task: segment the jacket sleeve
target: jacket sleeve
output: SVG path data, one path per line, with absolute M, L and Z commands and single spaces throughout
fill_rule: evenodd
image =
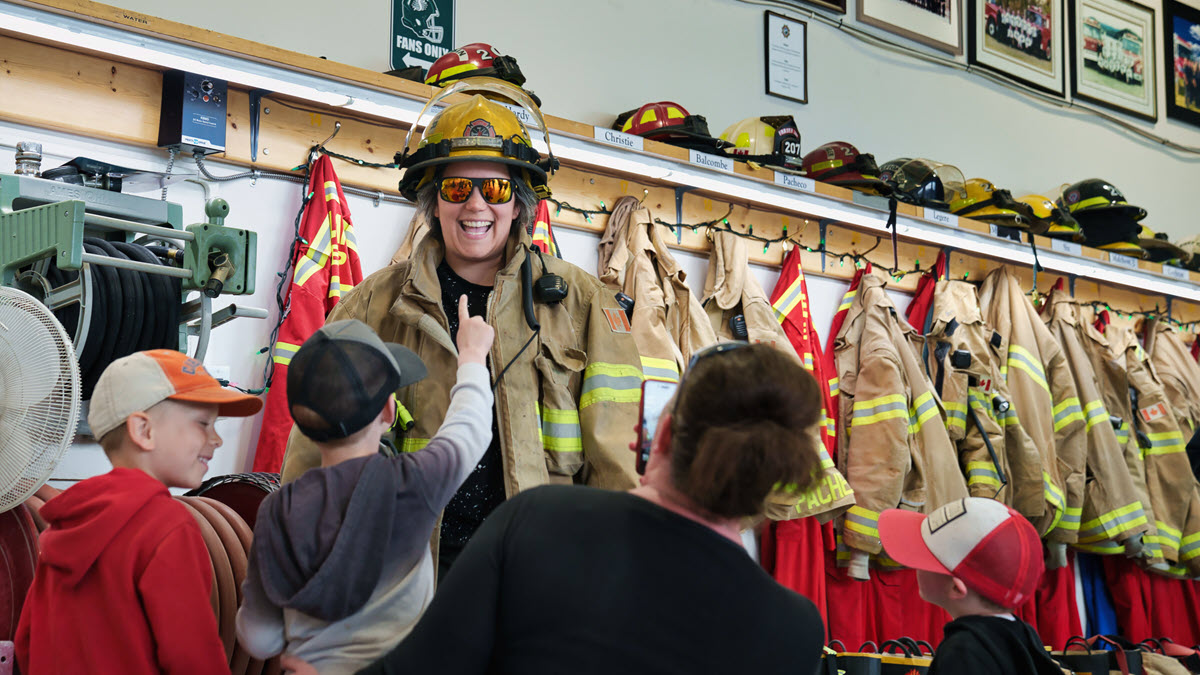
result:
M 912 463 L 909 444 L 910 405 L 898 361 L 885 350 L 874 350 L 860 355 L 858 378 L 849 420 L 844 422 L 849 437 L 846 450 L 846 478 L 855 495 L 856 505 L 850 508 L 844 519 L 843 539 L 849 547 L 870 553 L 880 553 L 881 547 L 878 530 L 879 515 L 885 509 L 896 507 L 900 502 L 905 477 Z
M 209 554 L 197 525 L 189 518 L 160 541 L 137 580 L 137 591 L 152 633 L 156 638 L 156 656 L 161 673 L 230 673 L 210 599 L 213 577 Z
M 1048 361 L 1046 373 L 1050 383 L 1053 402 L 1053 425 L 1058 474 L 1062 482 L 1063 495 L 1062 516 L 1046 535 L 1047 540 L 1063 543 L 1073 543 L 1077 541 L 1084 498 L 1087 452 L 1086 419 L 1070 369 L 1062 351 L 1058 348 Z
M 638 351 L 631 332 L 609 316 L 620 318 L 624 311 L 616 304 L 615 293 L 598 284 L 591 300 L 585 325 L 582 332 L 587 341 L 583 348 L 587 356 L 577 400 L 585 464 L 585 482 L 589 485 L 610 489 L 630 489 L 636 485 L 635 456 L 628 446 L 636 440 L 634 430 L 638 420 L 643 376 Z
M 266 659 L 282 652 L 286 644 L 282 609 L 270 602 L 263 587 L 260 572 L 252 549 L 245 578 L 242 585 L 243 599 L 236 616 L 236 630 L 238 642 L 252 657 L 259 659 Z

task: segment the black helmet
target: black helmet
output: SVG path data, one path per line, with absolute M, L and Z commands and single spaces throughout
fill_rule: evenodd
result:
M 1068 211 L 1080 224 L 1090 245 L 1101 247 L 1122 242 L 1137 243 L 1140 227 L 1137 222 L 1146 217 L 1147 212 L 1140 207 L 1128 204 L 1123 194 L 1107 180 L 1091 178 L 1066 186 L 1062 191 L 1057 203 Z
M 950 211 L 949 204 L 965 197 L 965 181 L 960 170 L 952 165 L 942 164 L 926 159 L 913 159 L 900 166 L 890 178 L 896 198 L 904 202 L 945 211 Z

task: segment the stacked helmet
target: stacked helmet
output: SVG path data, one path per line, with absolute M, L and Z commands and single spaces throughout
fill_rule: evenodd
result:
M 548 177 L 557 167 L 557 161 L 549 150 L 549 137 L 544 138 L 549 152 L 544 159 L 532 146 L 529 133 L 514 112 L 497 100 L 510 101 L 524 108 L 546 129 L 541 113 L 525 91 L 511 84 L 491 78 L 472 78 L 455 83 L 432 96 L 421 113 L 456 93 L 474 94 L 468 101 L 448 106 L 436 115 L 425 128 L 416 150 L 409 152 L 410 129 L 403 153 L 397 153 L 396 161 L 404 171 L 399 186 L 400 194 L 413 201 L 421 187 L 434 180 L 438 167 L 458 161 L 483 161 L 504 164 L 519 171 L 518 175 L 541 199 L 549 196 Z
M 893 187 L 891 180 L 896 171 L 907 162 L 911 161 L 911 158 L 905 157 L 890 160 L 879 167 L 879 178 L 886 183 L 888 183 L 889 187 Z
M 1137 243 L 1140 229 L 1138 222 L 1146 217 L 1146 211 L 1139 207 L 1128 204 L 1123 194 L 1110 182 L 1097 178 L 1091 178 L 1066 186 L 1062 191 L 1057 203 L 1068 211 L 1081 225 L 1089 245 L 1127 255 L 1141 257 L 1144 251 Z
M 668 101 L 643 104 L 639 109 L 624 112 L 617 117 L 611 128 L 653 140 L 698 150 L 713 151 L 724 148 L 729 143 L 712 137 L 705 118 L 699 115 L 691 115 L 681 105 Z
M 1031 194 L 1017 198 L 1018 201 L 1028 206 L 1038 229 L 1031 230 L 1052 238 L 1064 239 L 1082 243 L 1086 239 L 1078 223 L 1065 208 L 1061 207 L 1045 196 L 1036 194 Z
M 1181 267 L 1186 266 L 1192 258 L 1192 254 L 1182 247 L 1169 241 L 1165 233 L 1155 231 L 1143 224 L 1140 228 L 1138 243 L 1141 248 L 1145 250 L 1145 258 L 1151 261 Z
M 514 57 L 500 54 L 495 48 L 486 43 L 472 43 L 448 52 L 435 61 L 424 76 L 424 84 L 445 87 L 454 82 L 473 77 L 490 77 L 505 81 L 522 88 L 526 79 Z M 540 101 L 536 95 L 527 91 L 527 92 L 540 107 Z
M 448 52 L 434 62 L 425 76 L 424 83 L 443 88 L 452 82 L 470 77 L 492 77 L 506 81 L 518 86 L 524 86 L 525 78 L 513 57 L 500 54 L 495 48 L 485 43 L 472 43 Z
M 1002 226 L 1016 228 L 1040 234 L 1049 228 L 1048 224 L 1034 218 L 1032 209 L 1027 205 L 1014 199 L 1008 190 L 996 188 L 992 182 L 979 178 L 971 178 L 964 185 L 964 195 L 949 204 L 952 213 L 962 216 Z
M 868 153 L 860 153 L 854 145 L 839 141 L 824 144 L 804 156 L 802 164 L 804 174 L 813 179 L 870 194 L 885 195 L 891 194 L 891 188 L 879 178 L 880 171 L 872 155 Z
M 737 160 L 757 163 L 788 170 L 800 171 L 802 160 L 800 156 L 800 134 L 793 118 L 789 115 L 747 118 L 729 127 L 718 138 L 730 144 L 723 150 Z
M 917 158 L 904 163 L 892 174 L 891 181 L 896 198 L 907 203 L 933 208 L 938 210 L 949 211 L 949 204 L 965 197 L 964 179 L 960 169 L 951 165 L 938 163 L 931 160 Z

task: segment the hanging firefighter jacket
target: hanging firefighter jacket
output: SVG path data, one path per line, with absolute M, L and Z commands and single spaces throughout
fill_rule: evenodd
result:
M 1025 467 L 1039 461 L 1036 448 L 1010 411 L 1011 405 L 1001 372 L 1000 337 L 982 319 L 975 286 L 965 281 L 943 279 L 932 283 L 924 283 L 944 270 L 944 254 L 939 254 L 938 264 L 922 278 L 910 308 L 910 315 L 927 314 L 922 355 L 926 370 L 945 408 L 947 432 L 958 447 L 958 456 L 971 496 L 997 499 L 1011 505 L 1013 490 L 1008 485 L 1013 478 L 1008 453 L 1023 453 L 1026 457 L 1016 463 Z M 1013 436 L 1011 450 L 1006 435 L 1011 432 Z
M 1107 553 L 1119 551 L 1137 552 L 1143 545 L 1143 537 L 1151 528 L 1147 504 L 1142 502 L 1127 464 L 1123 446 L 1118 440 L 1098 384 L 1099 380 L 1085 349 L 1087 327 L 1080 319 L 1077 305 L 1065 290 L 1061 278 L 1043 305 L 1048 328 L 1061 345 L 1076 387 L 1086 424 L 1087 449 L 1085 494 L 1076 547 L 1092 552 Z
M 734 235 L 723 235 L 714 240 L 713 260 L 710 264 L 709 281 L 716 275 L 721 281 L 718 290 L 709 304 L 710 317 L 715 315 L 716 298 L 735 286 L 742 286 L 741 300 L 724 314 L 747 307 L 747 323 L 750 341 L 767 342 L 769 338 L 777 347 L 799 356 L 804 366 L 817 380 L 821 387 L 824 406 L 831 405 L 826 378 L 820 361 L 821 347 L 809 313 L 806 287 L 797 249 L 785 260 L 782 273 L 773 292 L 771 302 L 767 302 L 757 281 L 751 274 L 747 261 L 739 266 L 729 263 L 745 256 L 745 242 Z M 837 470 L 828 449 L 835 439 L 828 415 L 832 409 L 826 406 L 822 412 L 821 423 L 812 431 L 818 436 L 816 446 L 820 453 L 821 477 L 815 484 L 799 496 L 786 490 L 775 491 L 768 498 L 767 516 L 777 521 L 810 515 L 825 523 L 855 504 L 853 492 L 842 474 Z M 764 321 L 757 310 L 764 305 L 771 315 Z M 723 260 L 727 265 L 714 273 L 719 260 Z M 725 236 L 733 237 L 735 241 L 727 240 Z
M 1162 381 L 1167 399 L 1181 431 L 1188 438 L 1200 425 L 1200 366 L 1191 356 L 1189 347 L 1185 345 L 1178 330 L 1166 322 L 1147 319 L 1145 326 L 1145 349 L 1149 353 L 1155 369 Z
M 1082 511 L 1086 462 L 1086 424 L 1074 384 L 1061 348 L 1050 333 L 1025 295 L 1017 279 L 1007 267 L 1000 267 L 987 275 L 980 290 L 980 304 L 985 320 L 1000 336 L 1000 353 L 1006 358 L 1001 370 L 1009 392 L 1011 408 L 1041 455 L 1037 466 L 1025 465 L 1020 455 L 1010 455 L 1014 508 L 1028 518 L 1048 541 L 1060 544 L 1072 543 L 1076 540 Z
M 750 271 L 746 240 L 731 232 L 716 232 L 711 234 L 712 246 L 706 279 L 701 302 L 719 339 L 745 341 L 767 344 L 793 357 L 799 357 L 784 333 L 766 293 Z M 811 364 L 804 365 L 811 370 Z
M 1157 530 L 1157 543 L 1166 562 L 1171 566 L 1179 566 L 1183 532 L 1187 528 L 1196 482 L 1186 455 L 1185 441 L 1172 413 L 1168 407 L 1163 387 L 1150 362 L 1149 356 L 1139 344 L 1132 321 L 1113 317 L 1105 311 L 1098 314 L 1097 320 L 1113 348 L 1123 354 L 1129 385 L 1127 392 L 1131 416 L 1134 421 L 1133 434 L 1145 460 L 1146 485 L 1155 520 L 1154 525 Z
M 253 463 L 253 471 L 277 473 L 281 471 L 287 441 L 292 425 L 286 394 L 287 369 L 292 357 L 307 338 L 324 325 L 326 316 L 346 293 L 353 289 L 363 278 L 350 212 L 330 158 L 322 154 L 313 164 L 308 186 L 311 197 L 304 211 L 292 262 L 293 276 L 287 295 L 285 316 L 273 347 L 274 371 L 271 387 L 267 394 L 262 426 Z
M 884 280 L 878 273 L 863 275 L 834 344 L 839 380 L 839 465 L 855 493 L 856 503 L 844 517 L 841 534 L 845 544 L 860 554 L 875 554 L 881 551 L 878 529 L 879 513 L 888 508 L 900 508 L 927 513 L 950 501 L 968 496 L 965 480 L 958 469 L 955 449 L 941 417 L 940 403 L 925 375 L 924 368 L 912 346 L 919 336 L 898 313 L 884 289 Z
M 679 267 L 646 209 L 634 197 L 624 197 L 615 204 L 599 245 L 598 276 L 606 285 L 623 293 L 633 302 L 630 317 L 632 331 L 640 356 L 645 377 L 678 381 L 680 373 L 694 352 L 716 342 L 717 338 L 701 306 L 685 282 L 686 273 Z

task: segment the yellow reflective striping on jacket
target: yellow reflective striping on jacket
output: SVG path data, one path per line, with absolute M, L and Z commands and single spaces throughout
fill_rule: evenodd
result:
M 1093 544 L 1089 544 L 1077 543 L 1072 545 L 1076 550 L 1103 555 L 1112 555 L 1124 553 L 1125 549 L 1124 545 L 1110 541 L 1103 541 Z
M 1066 529 L 1077 531 L 1080 526 L 1080 521 L 1082 513 L 1082 507 L 1072 507 L 1068 506 L 1064 511 L 1061 522 Z
M 972 461 L 967 463 L 967 481 L 969 486 L 980 485 L 988 485 L 999 489 L 1002 485 L 994 464 L 990 461 Z
M 918 432 L 926 421 L 938 415 L 938 407 L 932 392 L 926 392 L 918 397 L 910 411 L 909 433 L 913 434 Z
M 998 421 L 1001 426 L 1005 427 L 1020 424 L 1020 420 L 1015 407 L 1010 405 L 1008 410 L 998 413 Z
M 1117 437 L 1120 444 L 1123 446 L 1128 443 L 1130 436 L 1130 431 L 1129 422 L 1122 420 L 1119 427 L 1115 431 Z
M 1097 400 L 1087 403 L 1084 409 L 1088 432 L 1097 424 L 1109 422 L 1109 414 L 1102 401 Z
M 851 507 L 845 515 L 844 528 L 862 535 L 877 538 L 879 537 L 878 528 L 878 523 L 879 513 L 870 510 L 857 505 Z
M 833 397 L 837 397 L 839 394 L 839 377 L 833 377 L 828 380 L 829 388 L 830 392 Z
M 401 444 L 400 449 L 403 452 L 407 453 L 416 452 L 424 448 L 428 444 L 430 439 L 426 438 L 406 437 Z
M 863 401 L 856 401 L 853 406 L 850 428 L 859 427 L 890 419 L 908 417 L 909 413 L 907 402 L 907 397 L 903 394 L 894 394 Z
M 844 296 L 842 302 L 839 306 L 837 311 L 849 310 L 852 305 L 857 294 L 857 289 L 846 292 Z
M 1065 496 L 1061 489 L 1054 483 L 1049 473 L 1043 470 L 1043 486 L 1044 498 L 1050 505 L 1054 507 L 1055 513 L 1051 523 L 1047 530 L 1048 531 L 1058 527 L 1064 513 L 1066 506 L 1066 501 Z
M 1159 538 L 1159 544 L 1169 545 L 1174 549 L 1178 549 L 1180 546 L 1182 535 L 1181 531 L 1170 526 L 1160 520 L 1156 520 L 1155 524 Z
M 578 410 L 571 410 L 544 408 L 534 403 L 540 420 L 542 445 L 545 450 L 553 452 L 582 452 L 582 433 Z
M 1078 542 L 1082 544 L 1089 544 L 1106 540 L 1114 540 L 1121 539 L 1120 535 L 1130 530 L 1146 524 L 1148 520 L 1140 502 L 1135 502 L 1083 523 L 1080 525 Z
M 640 356 L 642 371 L 645 378 L 652 378 L 672 381 L 676 382 L 680 381 L 679 368 L 674 360 Z
M 1178 453 L 1187 451 L 1181 432 L 1177 431 L 1169 431 L 1167 432 L 1151 433 L 1147 435 L 1150 441 L 1150 447 L 1145 450 L 1144 455 L 1165 455 Z
M 772 306 L 777 320 L 781 323 L 795 308 L 800 302 L 804 295 L 803 290 L 805 277 L 799 274 L 797 277 L 787 289 Z
M 288 366 L 300 347 L 300 345 L 279 341 L 275 345 L 273 357 L 273 361 L 278 364 Z
M 955 402 L 945 401 L 944 405 L 947 417 L 946 422 L 947 429 L 956 428 L 965 431 L 966 427 L 967 413 L 967 408 L 966 404 Z
M 1054 432 L 1059 431 L 1074 421 L 1084 421 L 1083 409 L 1082 411 L 1078 397 L 1068 397 L 1053 407 Z
M 1188 561 L 1196 557 L 1200 557 L 1200 532 L 1182 537 L 1180 546 L 1178 550 L 1180 562 Z
M 1040 386 L 1048 392 L 1051 391 L 1046 379 L 1044 369 L 1040 361 L 1027 350 L 1019 345 L 1014 344 L 1009 347 L 1007 365 L 1024 371 Z
M 641 397 L 641 383 L 643 379 L 642 371 L 636 366 L 625 364 L 616 364 L 601 362 L 594 362 L 585 369 L 579 408 L 583 409 L 597 402 L 638 403 Z

